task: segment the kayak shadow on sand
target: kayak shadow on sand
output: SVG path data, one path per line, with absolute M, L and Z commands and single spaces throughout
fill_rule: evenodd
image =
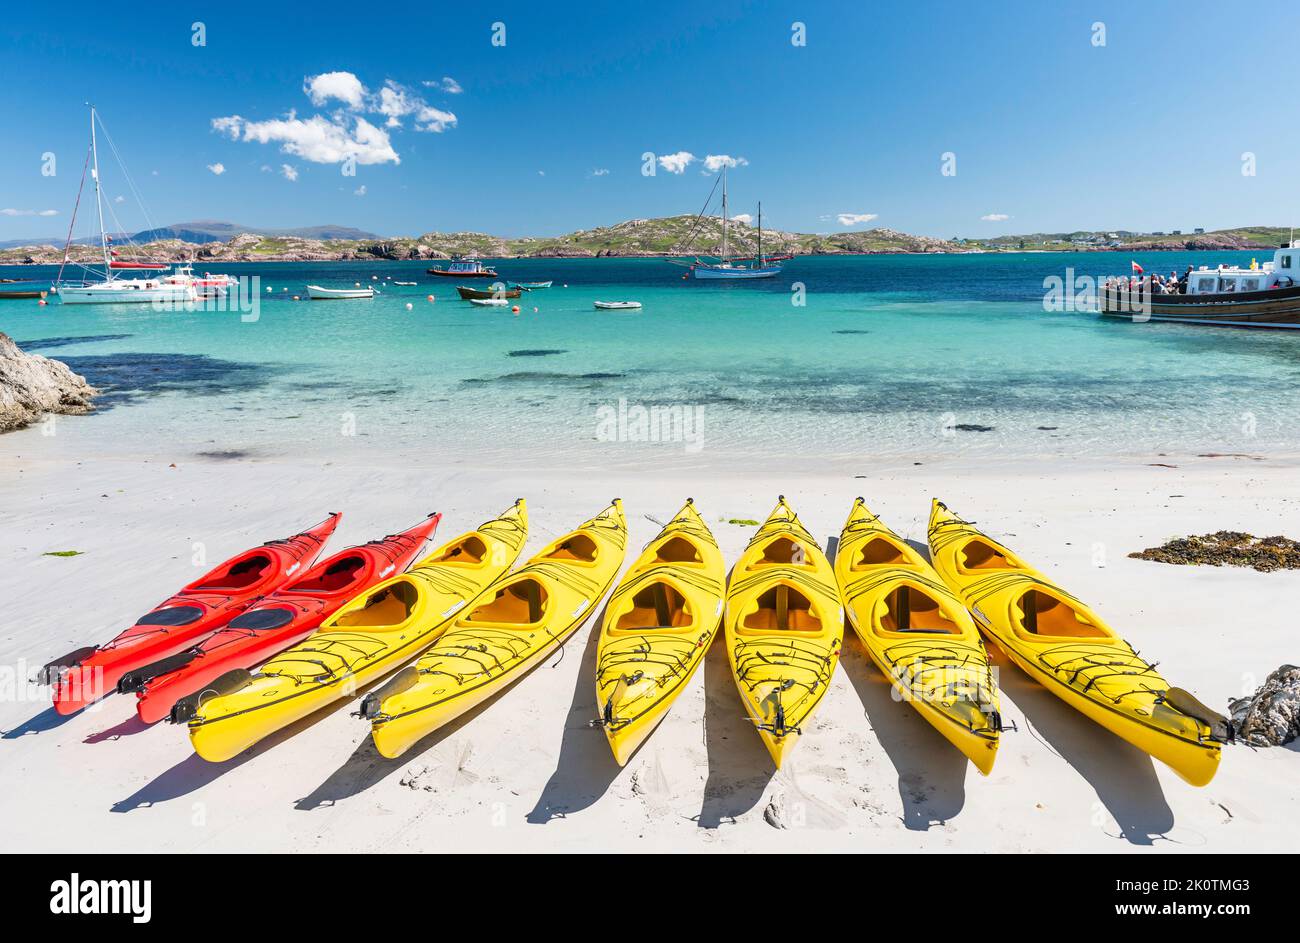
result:
M 898 776 L 898 788 L 903 811 L 902 822 L 909 831 L 928 831 L 931 827 L 944 825 L 960 813 L 965 805 L 965 779 L 971 766 L 967 758 L 951 744 L 907 702 L 895 698 L 894 688 L 870 658 L 851 626 L 847 625 L 840 663 L 862 702 L 871 731 L 884 749 Z
M 375 747 L 368 723 L 359 724 L 363 732 L 362 739 L 347 760 L 310 793 L 293 804 L 297 811 L 309 811 L 330 806 L 368 790 L 395 772 L 406 769 L 411 762 L 439 746 L 443 741 L 457 733 L 491 705 L 502 692 L 480 704 L 419 740 L 401 757 L 390 759 L 381 755 Z M 386 680 L 390 675 L 375 682 Z
M 334 710 L 345 708 L 347 703 L 336 701 L 297 721 L 269 735 L 248 749 L 229 760 L 217 763 L 207 761 L 193 753 L 149 782 L 130 796 L 113 804 L 110 811 L 125 813 L 149 807 L 185 796 L 212 783 L 227 773 L 260 756 L 318 722 Z
M 776 773 L 773 761 L 745 710 L 736 687 L 726 649 L 725 631 L 721 628 L 704 660 L 705 728 L 708 768 L 701 809 L 696 821 L 698 828 L 715 829 L 724 824 L 731 824 L 758 804 Z
M 1151 757 L 1070 707 L 1015 666 L 995 645 L 989 644 L 990 661 L 994 664 L 1001 693 L 1023 712 L 1026 728 L 1020 735 L 1035 736 L 1090 784 L 1119 829 L 1117 837 L 1136 845 L 1152 845 L 1156 840 L 1175 841 L 1166 835 L 1174 828 L 1175 817 L 1165 797 Z M 1091 815 L 1092 824 L 1110 834 L 1110 824 Z
M 46 732 L 53 730 L 71 721 L 77 714 L 60 714 L 51 706 L 40 713 L 15 727 L 0 732 L 0 739 L 11 740 Z
M 597 652 L 605 613 L 604 606 L 599 615 L 591 619 L 572 698 L 567 715 L 556 766 L 526 820 L 530 824 L 546 824 L 553 819 L 562 818 L 590 807 L 602 797 L 622 770 L 614 758 L 604 732 L 589 723 L 598 716 L 594 684 Z
M 82 742 L 86 744 L 95 744 L 116 741 L 124 737 L 141 733 L 150 729 L 154 725 L 146 724 L 134 711 L 125 719 L 111 727 L 96 732 L 87 736 Z

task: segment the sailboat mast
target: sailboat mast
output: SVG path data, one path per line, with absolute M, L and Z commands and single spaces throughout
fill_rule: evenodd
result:
M 722 169 L 723 180 L 722 211 L 722 249 L 721 260 L 725 265 L 728 255 L 728 243 L 727 239 L 728 233 L 727 229 L 728 215 L 727 189 L 726 178 L 726 166 L 724 165 Z
M 762 238 L 762 224 L 761 201 L 758 202 L 758 222 L 757 245 L 757 254 L 756 263 L 757 267 L 763 267 Z
M 96 111 L 93 105 L 90 110 L 91 120 L 92 166 L 92 177 L 94 181 L 101 241 L 101 246 L 105 268 L 105 278 L 111 280 L 112 276 L 107 236 L 105 229 L 97 154 L 96 131 Z

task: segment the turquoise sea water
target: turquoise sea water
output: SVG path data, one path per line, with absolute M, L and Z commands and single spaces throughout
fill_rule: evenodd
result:
M 1128 256 L 1104 254 L 820 257 L 793 260 L 779 279 L 745 284 L 684 282 L 681 268 L 659 260 L 501 260 L 495 263 L 504 280 L 555 280 L 555 288 L 524 294 L 520 312 L 476 308 L 456 298 L 455 280 L 428 276 L 423 263 L 293 263 L 226 265 L 218 270 L 261 278 L 260 309 L 251 323 L 235 312 L 164 312 L 128 306 L 39 306 L 29 301 L 0 302 L 0 328 L 31 349 L 65 361 L 109 392 L 103 411 L 89 418 L 62 420 L 48 448 L 165 456 L 241 452 L 264 457 L 316 454 L 371 460 L 471 452 L 493 460 L 569 456 L 591 463 L 656 459 L 689 463 L 711 455 L 906 458 L 950 454 L 1001 456 L 1296 452 L 1300 415 L 1300 335 L 1103 321 L 1087 311 L 1044 311 L 1044 277 L 1112 273 L 1128 267 Z M 1151 271 L 1251 260 L 1251 253 L 1162 253 L 1136 256 Z M 379 285 L 382 294 L 370 301 L 294 302 L 307 283 L 348 287 L 357 282 Z M 638 408 L 663 407 L 669 442 L 639 442 Z M 641 300 L 641 313 L 601 313 L 591 307 L 594 300 Z M 0 277 L 49 277 L 53 270 L 10 267 Z M 34 431 L 3 440 L 6 448 L 35 448 Z M 418 281 L 417 288 L 392 287 L 390 280 Z

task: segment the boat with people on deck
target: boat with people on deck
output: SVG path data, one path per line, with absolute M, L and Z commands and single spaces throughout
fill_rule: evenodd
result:
M 121 258 L 114 239 L 106 230 L 97 142 L 97 127 L 102 129 L 103 125 L 94 106 L 90 106 L 91 136 L 86 168 L 93 183 L 98 217 L 99 240 L 103 267 L 102 277 L 76 282 L 62 278 L 67 266 L 76 265 L 92 275 L 98 275 L 91 267 L 73 262 L 69 256 L 77 215 L 74 207 L 62 264 L 51 289 L 64 304 L 112 303 L 189 304 L 225 293 L 235 284 L 235 280 L 225 275 L 195 277 L 190 264 Z M 78 207 L 85 180 L 84 173 L 77 197 Z M 120 273 L 132 273 L 143 277 L 121 277 Z
M 1105 317 L 1138 321 L 1161 321 L 1187 324 L 1263 328 L 1300 328 L 1300 242 L 1291 239 L 1276 250 L 1272 260 L 1261 263 L 1253 260 L 1249 267 L 1227 265 L 1188 267 L 1182 276 L 1148 274 L 1134 261 L 1131 276 L 1106 279 L 1100 290 L 1100 313 Z
M 429 275 L 448 277 L 475 278 L 494 278 L 499 276 L 496 270 L 476 259 L 465 257 L 453 257 L 443 269 L 432 267 L 426 270 Z

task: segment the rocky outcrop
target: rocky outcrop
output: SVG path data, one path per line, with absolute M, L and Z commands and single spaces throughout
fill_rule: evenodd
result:
M 39 355 L 24 353 L 8 335 L 0 332 L 0 433 L 24 427 L 48 413 L 83 414 L 93 410 L 92 399 L 97 391 L 63 363 Z
M 1252 696 L 1230 701 L 1230 711 L 1237 737 L 1254 746 L 1276 746 L 1288 743 L 1300 736 L 1300 666 L 1283 665 L 1269 675 L 1264 684 Z

